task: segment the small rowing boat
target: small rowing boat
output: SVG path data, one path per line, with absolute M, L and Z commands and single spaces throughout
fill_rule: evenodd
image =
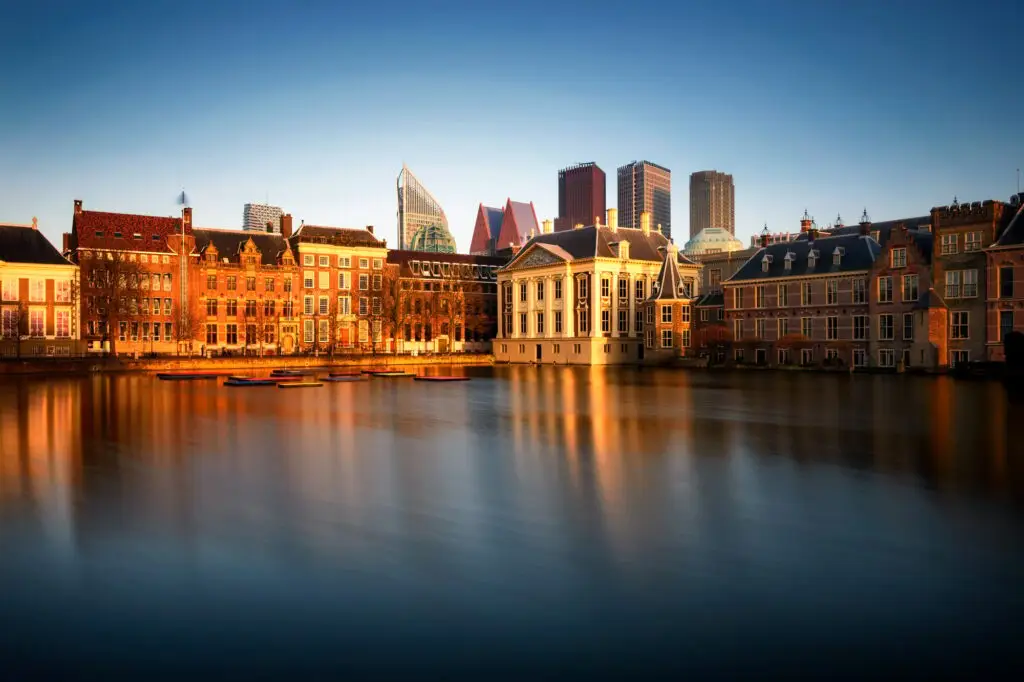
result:
M 412 377 L 416 376 L 413 372 L 390 371 L 376 371 L 370 373 L 373 377 L 389 378 Z
M 299 388 L 310 388 L 323 386 L 323 383 L 311 381 L 292 381 L 286 382 L 278 383 L 278 388 L 286 389 Z
M 269 379 L 251 379 L 245 380 L 233 379 L 229 379 L 224 382 L 224 386 L 236 387 L 259 386 L 272 386 L 279 385 L 277 381 Z
M 251 377 L 239 375 L 232 375 L 227 378 L 234 381 L 269 381 L 275 383 L 285 382 L 300 381 L 305 377 L 302 376 L 294 376 L 290 375 L 286 376 L 277 376 L 273 375 L 265 377 Z
M 313 374 L 313 372 L 309 370 L 294 370 L 276 369 L 271 371 L 271 376 L 308 376 Z
M 454 382 L 469 381 L 471 377 L 465 376 L 417 376 L 413 378 L 416 381 L 439 382 Z
M 332 372 L 327 376 L 332 377 L 358 377 L 365 373 L 361 372 Z
M 332 375 L 322 379 L 322 381 L 341 383 L 346 382 L 356 382 L 367 381 L 370 377 L 362 375 L 344 375 L 340 376 Z

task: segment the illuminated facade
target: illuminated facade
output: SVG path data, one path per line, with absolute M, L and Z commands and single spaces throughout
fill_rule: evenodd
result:
M 404 164 L 397 180 L 398 212 L 398 248 L 439 253 L 456 253 L 456 244 L 449 230 L 447 219 L 443 210 L 436 200 Z

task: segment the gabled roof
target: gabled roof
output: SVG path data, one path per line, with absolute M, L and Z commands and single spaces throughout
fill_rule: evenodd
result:
M 855 233 L 851 235 L 825 237 L 814 240 L 804 239 L 777 243 L 761 248 L 731 277 L 726 282 L 731 283 L 743 281 L 849 272 L 870 269 L 882 248 L 873 238 Z M 833 265 L 833 254 L 837 248 L 842 250 L 839 265 Z M 809 266 L 809 256 L 812 249 L 818 252 L 814 267 Z M 790 253 L 791 269 L 785 270 L 786 255 Z M 769 260 L 767 271 L 762 268 L 766 256 Z
M 1021 201 L 1020 205 L 1011 221 L 1000 237 L 993 246 L 998 247 L 1019 245 L 1024 243 L 1024 201 Z
M 499 232 L 496 241 L 496 247 L 503 247 L 512 244 L 518 245 L 524 243 L 533 234 L 538 234 L 540 230 L 533 204 L 513 201 L 509 198 L 505 207 Z
M 40 231 L 30 226 L 10 225 L 0 225 L 0 261 L 11 263 L 43 264 L 50 265 L 71 265 Z
M 724 306 L 724 294 L 721 292 L 714 292 L 701 295 L 694 301 L 693 305 L 696 307 L 707 307 Z
M 669 241 L 663 234 L 653 231 L 646 235 L 639 229 L 619 227 L 615 232 L 606 226 L 598 226 L 592 226 L 537 235 L 526 243 L 509 265 L 516 263 L 532 245 L 555 247 L 568 256 L 567 260 L 602 258 L 618 258 L 618 247 L 613 245 L 622 242 L 628 242 L 630 251 L 629 256 L 630 260 L 661 261 L 665 258 L 663 249 L 668 248 Z M 694 262 L 679 253 L 676 258 L 680 265 L 697 266 Z M 548 248 L 551 253 L 556 252 Z
M 485 206 L 481 203 L 478 208 L 478 212 L 471 241 L 470 253 L 483 253 L 489 250 L 491 242 L 497 244 L 502 224 L 503 210 L 499 208 Z
M 683 281 L 679 268 L 678 254 L 674 245 L 670 245 L 667 250 L 660 270 L 655 281 L 657 287 L 652 287 L 651 294 L 648 300 L 673 300 L 689 297 L 681 295 L 680 286 Z
M 196 251 L 201 254 L 212 244 L 216 248 L 219 258 L 228 258 L 230 262 L 238 262 L 239 257 L 249 240 L 253 241 L 255 247 L 260 251 L 262 265 L 277 265 L 282 255 L 288 248 L 288 243 L 281 234 L 252 231 L 229 230 L 202 228 L 194 228 L 193 233 L 196 244 Z
M 385 242 L 377 238 L 373 233 L 366 229 L 352 228 L 343 228 L 303 224 L 296 233 L 289 238 L 290 243 L 294 245 L 301 242 L 314 243 L 321 243 L 340 246 L 385 248 Z

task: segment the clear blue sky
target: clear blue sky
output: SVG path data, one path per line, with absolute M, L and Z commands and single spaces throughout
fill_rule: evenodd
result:
M 557 212 L 557 169 L 593 159 L 609 174 L 608 203 L 615 206 L 615 167 L 635 159 L 649 159 L 673 170 L 673 232 L 681 244 L 688 230 L 688 173 L 715 168 L 735 175 L 737 231 L 744 239 L 767 222 L 771 230 L 796 229 L 805 206 L 823 224 L 840 213 L 851 223 L 865 206 L 875 220 L 918 215 L 957 196 L 962 200 L 1005 199 L 1016 189 L 1015 170 L 1024 164 L 1022 52 L 1023 3 L 890 1 L 848 3 L 786 0 L 680 3 L 581 2 L 427 3 L 146 1 L 142 2 L 13 2 L 0 8 L 0 221 L 27 222 L 35 215 L 52 240 L 70 228 L 73 198 L 92 209 L 170 215 L 184 186 L 201 227 L 239 227 L 243 203 L 266 198 L 310 223 L 350 226 L 372 225 L 395 243 L 395 179 L 404 161 L 443 204 L 461 251 L 467 248 L 478 202 L 500 206 L 506 197 L 535 202 L 540 219 Z

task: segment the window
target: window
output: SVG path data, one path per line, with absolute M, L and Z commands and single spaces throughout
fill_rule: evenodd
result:
M 958 243 L 956 234 L 942 234 L 940 242 L 941 246 L 940 255 L 950 255 L 958 253 Z
M 226 279 L 226 290 L 233 291 L 237 290 L 237 280 L 236 276 L 228 276 Z M 154 286 L 154 290 L 158 287 Z
M 554 331 L 557 335 L 562 333 L 562 311 L 554 311 Z
M 238 341 L 238 325 L 234 323 L 225 324 L 226 334 L 226 344 L 231 345 L 237 345 Z
M 341 290 L 349 290 L 351 282 L 351 277 L 350 273 L 344 272 L 338 272 L 338 288 Z
M 2 280 L 2 300 L 11 302 L 18 301 L 19 297 L 19 279 L 8 279 Z M 90 270 L 90 280 L 94 272 Z
M 330 343 L 330 320 L 319 320 L 318 327 L 318 341 L 322 344 Z
M 573 350 L 574 354 L 578 355 L 581 354 L 581 344 L 573 344 Z
M 961 291 L 960 285 L 961 279 L 961 271 L 947 271 L 945 274 L 945 298 L 959 298 Z
M 286 294 L 292 292 L 292 278 L 289 276 L 283 280 L 283 290 Z
M 854 367 L 865 367 L 867 364 L 867 354 L 865 350 L 861 348 L 858 348 L 853 350 L 853 363 Z
M 315 257 L 311 254 L 303 254 L 303 266 L 308 267 L 313 267 L 315 264 Z
M 951 364 L 954 368 L 959 365 L 966 365 L 969 361 L 969 351 L 963 350 L 954 350 L 950 352 L 951 360 Z
M 217 290 L 217 279 L 216 275 L 207 275 L 206 286 L 207 290 Z M 148 288 L 148 286 L 144 286 L 144 288 Z
M 862 315 L 853 316 L 853 340 L 868 340 L 868 316 Z
M 206 345 L 218 345 L 218 328 L 216 324 L 206 324 Z
M 275 280 L 271 277 L 265 277 L 265 292 L 275 292 Z
M 141 298 L 141 304 L 139 310 L 139 314 L 145 315 L 149 314 L 150 310 L 150 298 Z M 156 305 L 157 313 L 159 312 L 159 299 L 153 299 Z
M 743 335 L 743 321 L 739 319 L 735 319 L 733 326 L 733 332 L 734 340 L 741 340 Z
M 520 313 L 519 318 L 520 326 L 519 324 L 520 330 L 520 334 L 525 335 L 527 334 L 527 313 Z
M 226 301 L 226 315 L 229 317 L 237 317 L 237 300 L 234 299 Z
M 521 282 L 519 288 L 520 295 L 519 299 L 522 303 L 527 301 L 527 285 L 525 282 Z
M 255 317 L 257 314 L 257 302 L 254 300 L 246 300 L 245 305 L 245 310 L 244 315 L 247 317 Z
M 218 313 L 218 300 L 214 298 L 208 298 L 206 301 L 206 310 L 207 316 L 215 317 Z
M 163 291 L 168 292 L 172 291 L 172 276 L 169 274 L 163 274 Z
M 642 311 L 636 310 L 634 314 L 634 332 L 638 334 L 642 333 L 644 328 L 643 315 Z
M 977 269 L 963 270 L 963 296 L 965 297 L 972 298 L 977 296 Z
M 812 338 L 813 334 L 812 325 L 812 318 L 807 317 L 803 317 L 801 320 L 801 335 L 807 338 Z
M 562 280 L 559 278 L 554 280 L 553 287 L 554 285 L 554 299 L 558 300 L 562 299 Z
M 315 328 L 313 320 L 304 320 L 303 325 L 303 342 L 311 345 L 314 341 Z
M 839 339 L 838 328 L 838 317 L 834 316 L 830 316 L 826 318 L 826 340 L 833 341 Z
M 536 315 L 536 336 L 543 336 L 544 332 L 544 313 L 538 312 Z
M 246 291 L 256 291 L 256 279 L 254 276 L 246 277 Z
M 377 316 L 381 315 L 382 310 L 381 305 L 381 301 L 380 297 L 372 297 L 371 302 L 371 314 Z
M 781 339 L 789 334 L 788 326 L 789 318 L 777 318 L 777 338 Z
M 999 337 L 1000 341 L 1004 340 L 1009 333 L 1013 331 L 1013 311 L 1004 310 L 999 312 Z
M 637 279 L 634 283 L 634 295 L 636 300 L 643 300 L 645 297 L 645 281 L 642 279 Z
M 722 272 L 720 268 L 715 268 L 710 270 L 709 275 L 709 288 L 713 291 L 720 289 L 722 278 Z
M 329 315 L 329 297 L 325 296 L 320 296 L 318 300 L 318 304 L 317 309 L 319 315 Z
M 618 295 L 619 299 L 624 300 L 628 300 L 628 280 L 625 278 L 618 278 Z
M 661 305 L 661 323 L 672 323 L 672 305 Z
M 841 266 L 842 257 L 845 253 L 844 247 L 836 247 L 832 253 L 834 266 Z
M 801 349 L 801 364 L 807 366 L 813 364 L 813 349 Z
M 161 339 L 161 326 L 158 322 L 153 324 L 152 337 L 154 342 L 159 342 Z M 167 340 L 169 341 L 172 339 L 168 338 Z
M 264 317 L 270 318 L 274 316 L 276 311 L 276 302 L 273 300 L 264 300 L 263 311 Z
M 314 315 L 314 300 L 312 296 L 305 296 L 303 300 L 303 315 Z
M 914 330 L 913 313 L 903 313 L 903 333 L 902 338 L 906 341 L 914 341 Z
M 999 298 L 1013 298 L 1013 276 L 1014 270 L 1013 266 L 1001 266 L 998 271 L 999 279 Z
M 368 301 L 367 297 L 360 297 L 358 305 L 358 314 L 361 316 L 366 316 L 368 313 Z
M 788 306 L 788 285 L 784 284 L 780 284 L 777 289 L 778 307 L 784 307 Z
M 825 354 L 826 360 L 830 361 L 834 361 L 838 359 L 839 355 L 838 353 L 838 349 L 832 348 L 827 348 Z
M 330 279 L 330 272 L 326 271 L 318 271 L 318 288 L 321 290 L 325 290 L 329 289 Z
M 348 256 L 338 256 L 337 261 L 337 267 L 342 268 L 351 268 L 351 258 Z
M 900 247 L 898 248 L 893 248 L 890 255 L 891 255 L 890 264 L 892 268 L 901 268 L 906 266 L 906 256 L 907 252 L 905 247 Z
M 734 309 L 739 309 L 743 308 L 743 289 L 738 287 L 733 290 L 734 306 L 733 304 Z
M 264 342 L 270 344 L 275 343 L 275 328 L 273 324 L 265 324 L 264 327 Z
M 601 310 L 601 331 L 606 334 L 611 332 L 611 327 L 610 310 Z
M 618 310 L 618 325 L 617 327 L 619 334 L 628 334 L 628 310 Z
M 382 269 L 383 265 L 383 260 L 378 258 L 374 258 L 372 262 L 372 266 L 374 270 L 378 270 Z
M 45 302 L 46 298 L 45 293 L 45 280 L 41 279 L 30 279 L 29 298 L 29 302 Z
M 702 308 L 700 311 L 700 321 L 705 322 L 709 321 L 709 310 L 706 308 Z
M 982 247 L 982 233 L 976 231 L 967 233 L 965 235 L 964 252 L 980 251 Z
M 152 291 L 159 291 L 161 287 L 161 279 L 159 274 L 154 273 L 151 278 L 152 284 Z
M 589 311 L 585 309 L 578 310 L 577 329 L 578 333 L 582 334 L 586 334 L 590 332 L 589 321 Z
M 314 288 L 315 283 L 314 278 L 314 271 L 310 270 L 304 270 L 303 273 L 303 289 L 310 289 Z
M 764 285 L 757 285 L 755 288 L 755 308 L 765 308 L 765 289 Z
M 584 299 L 588 298 L 588 281 L 585 277 L 581 277 L 577 279 L 577 299 Z
M 606 298 L 610 297 L 610 278 L 602 276 L 600 284 L 600 294 L 602 298 Z
M 878 288 L 878 303 L 892 303 L 892 276 L 881 276 L 877 278 Z
M 955 340 L 964 340 L 969 339 L 969 312 L 965 311 L 953 311 L 952 315 L 951 338 Z
M 661 348 L 671 348 L 673 343 L 673 333 L 671 329 L 666 329 L 661 331 Z
M 890 341 L 894 339 L 893 315 L 889 314 L 880 314 L 878 320 L 878 339 L 883 340 Z
M 127 341 L 127 334 L 128 326 L 126 322 L 119 322 L 119 341 Z
M 890 368 L 895 366 L 895 354 L 893 349 L 889 348 L 879 349 L 878 354 L 878 358 L 879 366 L 882 367 Z
M 374 291 L 380 291 L 382 288 L 382 274 L 374 274 L 372 281 Z
M 759 318 L 755 320 L 755 338 L 761 339 L 765 338 L 765 318 Z
M 808 306 L 812 304 L 812 283 L 808 282 L 803 282 L 801 285 L 801 305 Z
M 367 269 L 369 266 L 369 260 L 366 258 L 360 258 L 358 261 L 360 270 L 361 269 Z
M 915 274 L 911 275 L 904 275 L 902 278 L 902 300 L 905 302 L 917 301 L 919 297 L 919 276 Z
M 282 301 L 282 316 L 285 318 L 289 318 L 293 317 L 294 313 L 294 306 L 292 300 Z
M 839 281 L 835 279 L 829 279 L 826 284 L 826 305 L 834 305 L 838 304 Z
M 170 315 L 172 310 L 172 298 L 164 298 L 164 315 Z
M 338 314 L 343 315 L 351 315 L 351 300 L 349 296 L 339 296 L 338 299 Z
M 790 349 L 778 349 L 777 356 L 777 364 L 782 365 L 790 365 Z
M 369 274 L 359 274 L 359 290 L 364 291 L 369 289 Z
M 320 255 L 318 258 L 318 264 L 320 268 L 325 268 L 330 266 L 330 261 L 329 256 L 325 255 Z
M 68 280 L 57 280 L 55 283 L 55 288 L 54 301 L 57 303 L 71 303 L 71 282 Z
M 55 313 L 55 336 L 58 338 L 66 338 L 70 336 L 70 311 L 66 310 L 57 310 Z

